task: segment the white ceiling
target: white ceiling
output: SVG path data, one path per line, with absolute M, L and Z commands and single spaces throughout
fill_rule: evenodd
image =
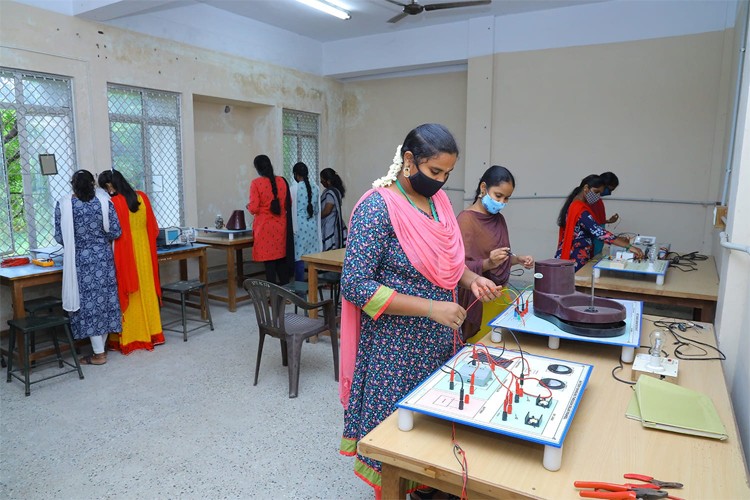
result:
M 69 0 L 74 15 L 91 20 L 103 22 L 156 12 L 163 14 L 171 10 L 200 3 L 218 9 L 279 28 L 322 42 L 334 41 L 364 36 L 381 34 L 466 20 L 477 17 L 498 16 L 602 2 L 611 0 L 492 0 L 492 4 L 431 11 L 409 16 L 394 24 L 386 22 L 401 12 L 401 7 L 385 0 L 336 0 L 346 6 L 353 18 L 343 21 L 318 11 L 295 0 L 77 0 Z M 461 0 L 419 0 L 420 5 L 443 3 Z M 404 4 L 411 0 L 396 0 Z

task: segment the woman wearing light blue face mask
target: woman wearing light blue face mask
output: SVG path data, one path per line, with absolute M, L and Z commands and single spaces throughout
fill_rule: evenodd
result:
M 534 264 L 533 257 L 526 255 L 516 255 L 512 252 L 506 222 L 501 212 L 508 202 L 515 188 L 515 179 L 507 168 L 496 165 L 489 168 L 480 179 L 475 195 L 474 203 L 459 214 L 457 218 L 464 242 L 467 268 L 492 280 L 495 284 L 502 286 L 507 283 L 512 265 L 522 265 L 530 270 Z M 463 327 L 463 335 L 465 340 L 476 334 L 482 325 L 482 304 L 476 304 L 468 310 Z M 459 303 L 466 309 L 474 300 L 471 295 L 460 291 L 459 296 Z

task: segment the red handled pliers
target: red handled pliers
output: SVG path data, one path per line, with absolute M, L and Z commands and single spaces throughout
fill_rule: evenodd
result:
M 573 485 L 577 488 L 593 488 L 589 490 L 580 490 L 578 494 L 582 497 L 621 500 L 630 499 L 634 500 L 639 499 L 649 499 L 664 498 L 668 496 L 667 492 L 658 489 L 654 487 L 631 485 L 616 484 L 612 483 L 589 481 L 575 481 Z
M 683 487 L 683 484 L 678 482 L 672 482 L 662 481 L 650 476 L 638 474 L 628 473 L 629 474 L 624 474 L 624 478 L 642 481 L 651 485 L 658 489 L 665 488 L 671 488 L 678 489 Z M 650 487 L 644 484 L 645 485 L 638 485 L 638 487 Z

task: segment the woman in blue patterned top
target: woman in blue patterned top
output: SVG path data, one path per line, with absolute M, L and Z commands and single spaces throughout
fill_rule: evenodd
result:
M 377 498 L 380 493 L 380 462 L 356 454 L 357 442 L 395 410 L 398 401 L 450 358 L 461 342 L 460 328 L 467 311 L 457 303 L 457 289 L 459 285 L 470 290 L 485 302 L 500 295 L 492 281 L 469 270 L 465 265 L 463 240 L 449 199 L 441 189 L 454 167 L 459 150 L 451 133 L 442 125 L 424 124 L 411 131 L 398 151 L 387 176 L 373 183 L 376 189 L 367 192 L 354 209 L 341 282 L 343 297 L 341 327 L 340 396 L 345 409 L 341 454 L 355 456 L 355 474 L 374 487 Z
M 295 262 L 295 281 L 304 281 L 304 263 L 301 259 L 302 255 L 321 252 L 320 224 L 318 204 L 319 200 L 318 187 L 309 181 L 309 171 L 307 165 L 302 162 L 298 162 L 293 167 L 292 171 L 295 182 L 291 184 L 292 216 L 294 232 Z
M 55 209 L 55 240 L 64 246 L 63 283 L 63 308 L 68 311 L 73 337 L 77 339 L 90 338 L 94 356 L 84 356 L 81 360 L 82 364 L 100 365 L 106 363 L 105 341 L 109 333 L 118 333 L 122 331 L 121 314 L 115 270 L 112 242 L 122 234 L 117 214 L 106 192 L 96 188 L 93 175 L 85 170 L 78 170 L 72 177 L 73 195 L 60 198 Z
M 600 177 L 592 174 L 583 179 L 578 187 L 572 191 L 561 209 L 558 218 L 559 233 L 558 246 L 555 258 L 576 261 L 575 267 L 576 271 L 585 265 L 593 256 L 595 239 L 601 240 L 602 242 L 624 247 L 639 259 L 643 257 L 643 252 L 638 248 L 630 245 L 630 241 L 623 237 L 618 237 L 596 222 L 591 212 L 591 205 L 599 201 L 602 192 L 606 188 L 604 180 Z

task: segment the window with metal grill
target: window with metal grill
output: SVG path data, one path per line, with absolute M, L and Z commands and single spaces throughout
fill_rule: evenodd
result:
M 108 99 L 112 160 L 113 168 L 121 172 L 134 188 L 145 192 L 149 197 L 159 226 L 182 226 L 184 222 L 184 208 L 180 119 L 180 94 L 108 84 Z
M 306 112 L 284 109 L 282 114 L 283 124 L 283 136 L 284 176 L 287 180 L 292 180 L 292 166 L 298 162 L 304 162 L 308 167 L 310 181 L 318 182 L 319 166 L 319 115 Z
M 71 78 L 0 67 L 0 129 L 2 133 L 2 143 L 0 180 L 0 256 L 27 255 L 30 249 L 57 246 L 54 236 L 54 207 L 58 199 L 71 192 L 70 181 L 73 172 L 78 169 L 76 157 Z M 57 173 L 43 174 L 40 164 L 40 155 L 53 155 Z

